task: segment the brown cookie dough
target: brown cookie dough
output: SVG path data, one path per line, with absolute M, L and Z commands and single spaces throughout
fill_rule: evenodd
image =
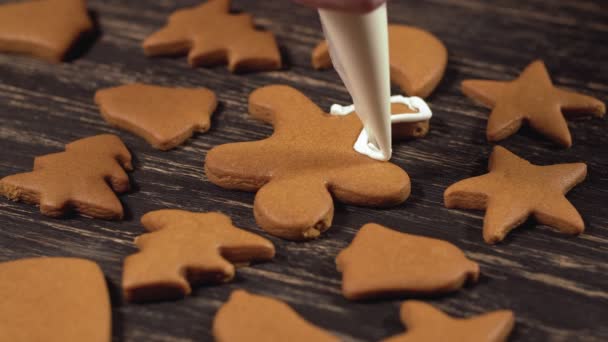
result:
M 402 25 L 389 25 L 389 52 L 391 80 L 401 88 L 403 92 L 410 96 L 418 96 L 424 98 L 430 95 L 440 82 L 446 69 L 448 56 L 446 47 L 437 37 L 426 31 L 418 28 Z M 312 64 L 315 69 L 331 68 L 332 64 L 327 43 L 323 40 L 312 52 Z
M 188 62 L 192 66 L 212 65 L 227 62 L 229 70 L 233 72 L 247 70 L 275 70 L 281 68 L 281 56 L 274 36 L 271 32 L 255 30 L 252 16 L 248 14 L 230 14 L 230 0 L 209 0 L 198 6 L 176 11 L 170 16 L 166 26 L 146 39 L 143 43 L 144 52 L 148 56 L 188 54 Z
M 316 238 L 331 226 L 334 209 L 332 195 L 336 200 L 351 204 L 373 207 L 395 205 L 403 202 L 410 195 L 410 181 L 408 175 L 399 167 L 389 162 L 381 162 L 357 153 L 353 148 L 354 143 L 361 131 L 362 125 L 356 115 L 338 116 L 328 115 L 296 89 L 286 86 L 273 85 L 258 89 L 251 94 L 249 100 L 249 111 L 252 116 L 273 125 L 275 130 L 271 137 L 260 141 L 228 144 L 215 147 L 206 155 L 205 168 L 208 179 L 218 185 L 226 188 L 257 192 L 254 205 L 254 212 L 257 223 L 269 233 L 286 239 L 301 240 Z
M 401 320 L 407 328 L 407 332 L 384 340 L 381 342 L 422 342 L 439 341 L 462 342 L 502 342 L 506 341 L 514 326 L 514 315 L 512 311 L 506 310 L 495 311 L 465 319 L 459 319 L 450 317 L 441 311 L 426 303 L 417 301 L 405 301 L 401 307 Z
M 535 61 L 528 66 L 516 80 L 510 81 L 466 80 L 462 83 L 462 90 L 465 95 L 492 109 L 487 126 L 487 137 L 489 141 L 500 141 L 516 133 L 525 121 L 534 129 L 554 142 L 565 147 L 571 147 L 572 139 L 564 114 L 571 116 L 580 116 L 586 114 L 602 117 L 607 111 L 604 103 L 592 97 L 560 89 L 553 85 L 543 61 Z
M 314 342 L 339 342 L 338 338 L 306 321 L 284 302 L 272 298 L 250 294 L 242 290 L 236 290 L 231 295 L 228 301 L 220 307 L 213 321 L 213 333 L 216 342 L 265 341 Z
M 342 285 L 342 293 L 347 298 L 353 300 L 375 297 L 383 297 L 406 294 L 435 294 L 455 291 L 459 289 L 467 282 L 476 282 L 479 276 L 479 268 L 478 264 L 468 259 L 460 249 L 449 242 L 425 237 L 402 233 L 392 230 L 377 224 L 366 224 L 359 231 L 350 246 L 341 251 L 336 260 L 337 268 L 343 274 Z
M 179 145 L 192 136 L 194 132 L 206 132 L 210 126 L 210 118 L 217 106 L 217 100 L 214 92 L 205 88 L 170 88 L 136 83 L 97 91 L 95 95 L 95 101 L 98 105 L 105 120 L 111 124 L 129 131 L 144 138 L 154 147 L 161 150 L 169 150 Z
M 273 244 L 268 240 L 257 235 L 235 227 L 228 216 L 218 213 L 196 213 L 180 210 L 160 210 L 147 213 L 140 221 L 150 233 L 139 236 L 135 242 L 141 251 L 126 258 L 124 263 L 123 288 L 126 300 L 138 302 L 180 298 L 191 293 L 191 284 L 228 282 L 233 278 L 235 273 L 235 264 L 246 264 L 255 260 L 268 260 L 274 258 L 275 250 Z
M 111 342 L 111 311 L 109 295 L 104 276 L 97 264 L 87 260 L 71 258 L 32 258 L 0 263 L 0 340 L 8 342 L 30 342 L 34 341 L 57 342 Z
M 124 169 L 132 171 L 131 155 L 120 139 L 114 135 L 105 134 L 81 139 L 68 144 L 65 152 L 51 154 L 35 158 L 32 172 L 8 176 L 0 180 L 0 193 L 11 200 L 35 204 L 39 204 L 41 213 L 47 216 L 60 217 L 72 209 L 84 216 L 103 219 L 123 219 L 123 208 L 121 203 L 114 192 L 123 193 L 129 190 L 129 179 Z
M 567 192 L 586 178 L 587 166 L 583 163 L 559 164 L 544 166 L 536 166 L 519 157 L 502 147 L 496 146 L 490 158 L 488 174 L 463 180 L 451 186 L 445 191 L 444 198 L 446 208 L 460 208 L 486 210 L 483 231 L 484 240 L 491 245 L 503 240 L 510 231 L 526 221 L 530 215 L 540 223 L 553 227 L 562 233 L 571 234 L 581 234 L 584 230 L 584 223 L 580 215 L 571 203 L 564 197 Z
M 27 54 L 55 63 L 61 62 L 67 53 L 80 36 L 93 29 L 93 24 L 88 14 L 85 0 L 34 0 L 0 5 L 0 51 L 12 53 Z

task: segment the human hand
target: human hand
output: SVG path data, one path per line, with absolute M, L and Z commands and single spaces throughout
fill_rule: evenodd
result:
M 364 13 L 369 12 L 375 9 L 387 1 L 388 0 L 293 0 L 296 2 L 310 7 L 346 11 L 351 12 Z

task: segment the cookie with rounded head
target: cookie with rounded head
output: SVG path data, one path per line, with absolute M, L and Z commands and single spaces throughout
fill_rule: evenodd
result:
M 361 206 L 380 207 L 395 205 L 404 202 L 410 194 L 410 179 L 402 169 L 394 164 L 375 160 L 360 154 L 352 148 L 363 126 L 356 115 L 332 116 L 323 111 L 304 95 L 295 89 L 287 86 L 272 85 L 261 88 L 253 92 L 249 99 L 249 111 L 252 116 L 273 125 L 275 131 L 271 137 L 258 141 L 227 144 L 215 147 L 206 155 L 205 166 L 207 178 L 212 182 L 225 188 L 257 192 L 254 203 L 254 213 L 257 223 L 265 230 L 274 235 L 291 240 L 303 240 L 316 238 L 331 226 L 334 209 L 333 200 Z

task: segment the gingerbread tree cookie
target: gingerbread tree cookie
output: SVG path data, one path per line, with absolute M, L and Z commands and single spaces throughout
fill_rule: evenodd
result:
M 29 342 L 34 341 L 57 342 L 75 342 L 79 341 L 104 342 L 111 342 L 111 311 L 109 295 L 104 276 L 99 267 L 91 261 L 73 258 L 30 258 L 0 263 L 0 340 L 9 342 Z
M 284 302 L 272 298 L 251 294 L 242 290 L 237 290 L 231 293 L 229 300 L 218 310 L 213 322 L 213 334 L 217 342 L 259 341 L 322 342 L 339 342 L 338 338 L 306 321 Z
M 447 49 L 439 39 L 430 33 L 418 28 L 402 25 L 389 25 L 389 45 L 390 73 L 392 82 L 398 85 L 404 92 L 410 96 L 428 97 L 442 80 L 447 64 Z M 315 69 L 322 69 L 331 67 L 332 63 L 327 42 L 323 41 L 314 48 L 312 55 L 312 64 Z
M 273 125 L 275 130 L 271 137 L 260 141 L 228 144 L 215 147 L 206 155 L 205 168 L 208 179 L 218 185 L 226 188 L 257 192 L 254 205 L 254 212 L 257 223 L 269 233 L 286 239 L 299 240 L 316 238 L 331 225 L 334 209 L 332 195 L 335 199 L 346 203 L 373 207 L 395 205 L 404 201 L 410 195 L 410 181 L 408 175 L 399 167 L 391 163 L 374 160 L 358 153 L 352 148 L 363 126 L 355 115 L 339 116 L 329 116 L 295 88 L 275 85 L 261 88 L 251 94 L 249 100 L 249 111 L 252 116 Z
M 195 131 L 206 132 L 210 126 L 210 118 L 217 105 L 215 93 L 205 88 L 171 88 L 140 84 L 131 84 L 97 91 L 95 99 L 105 120 L 114 125 L 132 132 L 144 138 L 154 147 L 161 150 L 169 150 L 179 145 L 192 136 Z
M 66 145 L 66 151 L 47 155 L 35 158 L 32 172 L 8 176 L 0 180 L 0 193 L 12 200 L 25 202 L 40 205 L 40 210 L 42 214 L 53 217 L 60 217 L 72 209 L 84 216 L 105 219 L 121 219 L 123 215 L 123 207 L 114 192 L 123 193 L 129 190 L 129 178 L 123 169 L 132 170 L 131 155 L 118 136 L 106 134 L 91 137 L 78 140 Z
M 256 260 L 268 260 L 274 257 L 275 250 L 273 244 L 266 239 L 233 226 L 229 217 L 219 213 L 194 213 L 181 210 L 159 210 L 148 213 L 142 217 L 141 222 L 150 233 L 139 236 L 135 242 L 141 251 L 126 258 L 124 263 L 123 288 L 127 300 L 137 302 L 180 298 L 191 293 L 190 284 L 229 282 L 235 275 L 235 264 L 244 264 Z
M 0 51 L 15 53 L 29 54 L 51 62 L 61 62 L 70 48 L 83 33 L 92 30 L 93 24 L 88 15 L 85 0 L 33 0 L 16 3 L 12 3 L 0 5 Z
M 342 288 L 343 295 L 350 300 L 405 294 L 435 294 L 455 291 L 462 287 L 467 281 L 476 282 L 479 276 L 479 266 L 474 262 L 468 259 L 460 249 L 452 244 L 445 241 L 398 232 L 376 224 L 366 224 L 359 231 L 350 246 L 340 252 L 336 259 L 338 270 L 343 273 Z
M 281 56 L 274 35 L 270 32 L 256 30 L 251 15 L 247 14 L 230 14 L 230 0 L 210 0 L 196 7 L 179 10 L 170 16 L 167 26 L 147 38 L 143 43 L 144 52 L 147 56 L 172 55 L 188 53 L 188 61 L 191 66 L 210 65 L 227 62 L 229 70 L 233 72 L 244 70 L 275 70 L 281 68 Z
M 543 61 L 535 61 L 528 66 L 516 80 L 508 81 L 465 80 L 462 84 L 462 90 L 465 95 L 484 104 L 492 109 L 487 126 L 487 137 L 489 141 L 498 141 L 506 138 L 517 132 L 524 121 L 537 131 L 558 144 L 569 148 L 572 144 L 572 138 L 564 114 L 571 116 L 580 116 L 586 114 L 602 117 L 607 110 L 604 103 L 592 97 L 560 89 L 553 85 Z
M 407 332 L 384 340 L 381 342 L 417 342 L 440 341 L 463 342 L 505 342 L 515 325 L 513 311 L 505 310 L 496 311 L 465 319 L 457 319 L 450 317 L 441 311 L 426 303 L 417 301 L 405 301 L 401 307 L 401 320 L 407 328 Z
M 536 166 L 521 158 L 502 147 L 496 146 L 490 158 L 488 174 L 463 180 L 451 186 L 445 191 L 444 198 L 446 208 L 485 209 L 486 213 L 484 220 L 483 235 L 486 242 L 492 244 L 503 240 L 510 231 L 526 221 L 529 216 L 533 216 L 539 223 L 553 227 L 565 234 L 581 234 L 584 230 L 584 223 L 580 215 L 571 203 L 566 199 L 565 194 L 572 188 L 586 178 L 587 166 L 583 163 L 559 164 L 547 166 Z

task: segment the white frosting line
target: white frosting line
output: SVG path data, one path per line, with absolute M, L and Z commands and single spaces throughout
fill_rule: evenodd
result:
M 405 97 L 401 95 L 391 96 L 391 103 L 398 103 L 406 105 L 412 110 L 417 111 L 414 113 L 409 113 L 395 114 L 391 115 L 391 123 L 412 123 L 426 121 L 432 118 L 432 112 L 426 102 L 422 99 L 418 97 Z M 370 143 L 367 133 L 364 128 L 354 144 L 354 149 L 358 152 L 377 160 L 385 161 L 384 155 L 375 145 Z M 331 115 L 344 116 L 351 114 L 355 111 L 354 105 L 344 106 L 336 104 L 331 106 L 330 113 Z

